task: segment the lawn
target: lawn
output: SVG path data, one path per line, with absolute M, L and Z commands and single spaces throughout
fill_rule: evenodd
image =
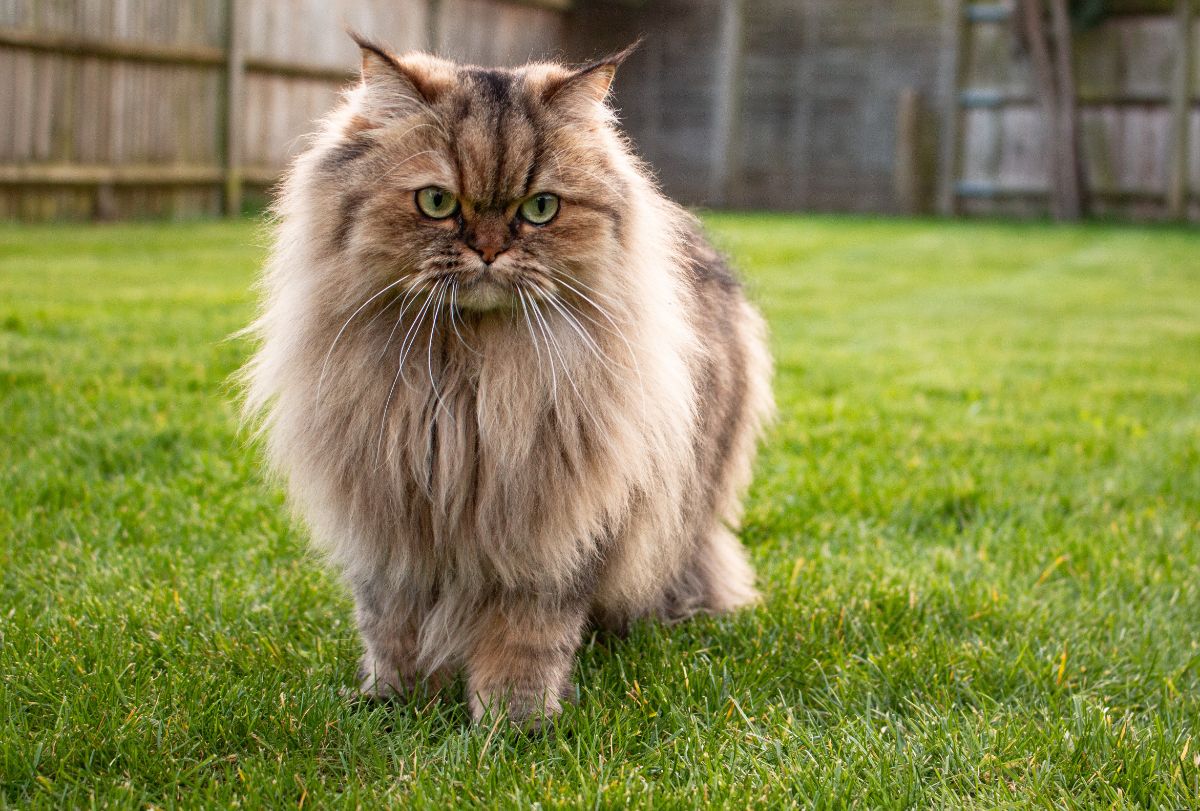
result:
M 471 728 L 462 705 L 377 707 L 346 702 L 338 691 L 352 680 L 357 647 L 348 597 L 289 521 L 238 427 L 230 377 L 249 347 L 225 338 L 248 320 L 263 237 L 254 223 L 0 228 L 0 806 L 286 805 L 729 806 L 1189 807 L 1200 803 L 1200 232 L 1180 230 L 720 215 L 708 219 L 718 241 L 735 259 L 772 324 L 780 415 L 761 456 L 744 526 L 766 599 L 755 611 L 668 628 L 642 624 L 625 640 L 599 636 L 580 653 L 580 701 L 548 736 L 526 737 L 505 727 Z

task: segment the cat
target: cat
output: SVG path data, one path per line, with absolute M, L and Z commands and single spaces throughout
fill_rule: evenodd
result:
M 640 617 L 674 621 L 702 612 L 726 612 L 756 601 L 754 575 L 735 532 L 759 434 L 774 409 L 764 323 L 691 214 L 665 198 L 618 128 L 606 97 L 625 52 L 578 67 L 536 62 L 516 69 L 486 69 L 415 52 L 398 56 L 354 33 L 362 53 L 361 77 L 290 169 L 276 201 L 273 251 L 261 277 L 262 309 L 247 330 L 257 347 L 243 371 L 246 413 L 264 436 L 269 466 L 283 478 L 290 502 L 349 585 L 365 650 L 359 670 L 363 695 L 385 698 L 441 689 L 463 672 L 472 718 L 500 712 L 521 725 L 537 726 L 554 717 L 571 694 L 574 655 L 588 626 L 619 631 Z

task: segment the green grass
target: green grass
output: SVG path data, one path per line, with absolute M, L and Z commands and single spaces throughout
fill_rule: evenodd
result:
M 0 228 L 0 805 L 18 806 L 327 805 L 687 806 L 691 805 L 1185 807 L 1200 804 L 1200 237 L 1187 230 L 820 219 L 777 216 L 712 216 L 716 238 L 739 262 L 772 324 L 780 418 L 761 457 L 743 535 L 753 552 L 767 602 L 756 611 L 669 628 L 640 625 L 628 639 L 598 638 L 580 653 L 581 700 L 551 736 L 528 738 L 506 728 L 471 729 L 460 704 L 371 708 L 341 700 L 358 652 L 347 597 L 290 524 L 239 433 L 227 380 L 249 347 L 223 339 L 250 317 L 249 284 L 263 252 L 252 224 Z

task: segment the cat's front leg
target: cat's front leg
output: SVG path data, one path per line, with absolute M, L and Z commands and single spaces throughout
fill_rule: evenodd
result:
M 485 715 L 504 713 L 511 721 L 528 729 L 538 728 L 560 712 L 563 698 L 571 691 L 570 678 L 585 619 L 583 602 L 540 601 L 523 597 L 511 597 L 488 604 L 479 615 L 467 664 L 468 701 L 473 719 L 479 722 Z
M 356 605 L 356 618 L 365 649 L 358 671 L 359 693 L 373 699 L 396 699 L 404 697 L 423 689 L 431 695 L 437 693 L 449 679 L 449 673 L 437 672 L 428 675 L 418 667 L 418 636 L 422 610 L 384 577 L 355 580 L 352 587 Z

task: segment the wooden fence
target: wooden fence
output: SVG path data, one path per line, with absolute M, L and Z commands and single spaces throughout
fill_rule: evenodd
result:
M 1027 60 L 1012 31 L 1012 0 L 542 0 L 0 0 L 0 220 L 214 214 L 257 203 L 356 67 L 359 56 L 341 28 L 350 24 L 401 49 L 422 47 L 479 63 L 511 64 L 554 52 L 582 58 L 647 38 L 619 76 L 615 97 L 624 124 L 671 194 L 686 203 L 753 208 L 1036 215 L 1047 211 L 1046 139 Z M 1101 25 L 1077 35 L 1075 47 L 1087 172 L 1096 212 L 1141 219 L 1200 218 L 1200 0 L 1105 0 L 1111 14 Z
M 487 62 L 516 63 L 556 49 L 562 37 L 561 0 L 502 2 L 495 0 L 0 0 L 0 157 L 0 220 L 146 216 L 188 216 L 241 211 L 246 196 L 257 197 L 275 179 L 315 120 L 332 106 L 339 88 L 353 75 L 359 55 L 341 29 L 348 24 L 401 49 L 421 47 Z
M 580 0 L 573 14 L 571 50 L 617 47 L 644 33 L 645 45 L 617 77 L 617 102 L 637 145 L 660 174 L 667 190 L 684 201 L 711 206 L 873 212 L 906 211 L 901 196 L 932 197 L 924 189 L 934 178 L 937 132 L 952 67 L 950 38 L 946 31 L 946 0 L 650 0 L 633 9 L 617 0 Z M 922 153 L 909 172 L 910 183 L 900 192 L 896 190 L 896 153 L 904 141 L 897 127 L 897 112 L 906 97 L 913 113 L 912 151 Z
M 1074 48 L 1086 179 L 1094 213 L 1137 219 L 1200 219 L 1200 63 L 1195 56 L 1200 46 L 1200 5 L 1194 0 L 1109 0 L 1109 13 L 1099 25 L 1076 34 Z M 1044 213 L 1048 206 L 1047 130 L 1035 93 L 1031 65 L 1015 41 L 1010 3 L 976 2 L 959 4 L 957 83 L 953 89 L 952 112 L 945 120 L 947 153 L 942 179 L 942 207 L 949 213 L 1002 214 L 1020 216 Z

